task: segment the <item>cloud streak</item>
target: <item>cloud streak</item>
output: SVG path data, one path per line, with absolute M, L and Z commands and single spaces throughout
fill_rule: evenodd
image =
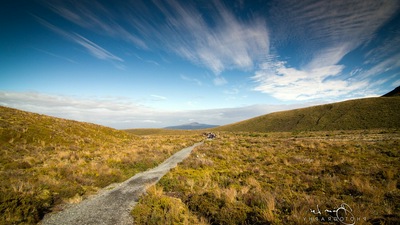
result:
M 47 6 L 54 12 L 67 20 L 72 22 L 84 28 L 89 29 L 98 33 L 104 35 L 110 36 L 117 39 L 121 39 L 133 44 L 141 48 L 146 49 L 148 48 L 145 42 L 140 38 L 136 35 L 129 31 L 121 25 L 116 15 L 120 15 L 118 12 L 114 12 L 109 9 L 97 1 L 58 1 L 54 2 L 46 2 Z
M 337 99 L 370 86 L 370 79 L 367 79 L 371 71 L 365 74 L 357 80 L 344 78 L 343 73 L 345 66 L 340 61 L 350 52 L 371 40 L 376 32 L 398 9 L 398 1 L 366 1 L 362 0 L 356 1 L 322 1 L 308 0 L 294 3 L 290 1 L 279 1 L 274 16 L 275 21 L 283 20 L 285 27 L 282 34 L 288 35 L 284 39 L 297 42 L 309 51 L 303 51 L 302 56 L 309 60 L 304 65 L 297 68 L 289 66 L 288 62 L 278 59 L 278 56 L 273 55 L 265 62 L 260 65 L 253 78 L 257 84 L 254 90 L 269 94 L 280 100 L 305 100 L 330 98 Z M 381 63 L 385 66 L 393 65 L 394 61 L 391 59 Z M 377 65 L 373 72 L 378 72 L 383 66 Z M 279 15 L 289 15 L 286 19 Z M 282 37 L 278 33 L 277 37 Z M 316 50 L 317 45 L 319 50 Z
M 378 30 L 399 10 L 399 2 L 395 0 L 357 0 L 353 1 L 341 0 L 330 1 L 308 0 L 301 1 L 281 0 L 272 1 L 267 11 L 235 12 L 244 9 L 227 6 L 223 1 L 195 1 L 185 2 L 176 0 L 164 1 L 159 0 L 127 2 L 113 5 L 98 1 L 62 1 L 43 3 L 55 13 L 69 22 L 102 35 L 127 42 L 142 50 L 156 51 L 160 50 L 174 54 L 196 65 L 206 68 L 214 73 L 213 82 L 215 86 L 228 84 L 228 80 L 223 73 L 230 70 L 238 70 L 250 72 L 255 83 L 254 91 L 265 93 L 281 100 L 298 100 L 302 101 L 315 99 L 332 98 L 338 99 L 371 86 L 371 81 L 378 73 L 385 73 L 385 66 L 398 69 L 397 52 L 390 47 L 399 43 L 399 38 L 388 40 L 382 48 L 377 48 L 367 53 L 365 62 L 370 68 L 359 72 L 346 74 L 345 70 L 356 71 L 343 62 L 343 58 L 356 49 L 361 48 L 374 40 Z M 45 26 L 86 49 L 89 53 L 97 58 L 110 61 L 120 66 L 123 60 L 80 34 L 62 30 L 42 19 L 37 19 Z M 283 48 L 290 48 L 292 58 L 283 58 Z M 201 85 L 201 81 L 181 75 L 182 79 Z M 158 65 L 156 61 L 144 61 Z
M 123 62 L 124 60 L 114 55 L 98 45 L 89 40 L 82 36 L 76 33 L 74 33 L 70 36 L 74 42 L 80 45 L 86 49 L 87 51 L 97 58 L 105 60 L 118 61 Z
M 260 18 L 254 18 L 248 21 L 239 21 L 222 3 L 216 2 L 214 6 L 215 10 L 211 16 L 216 25 L 210 26 L 201 13 L 196 8 L 189 4 L 184 6 L 175 1 L 163 2 L 159 1 L 157 6 L 166 18 L 167 23 L 162 32 L 157 33 L 158 40 L 164 39 L 163 43 L 172 51 L 184 58 L 196 64 L 202 65 L 208 68 L 217 75 L 228 69 L 232 69 L 251 70 L 258 59 L 269 51 L 269 43 L 268 32 L 265 21 Z
M 180 76 L 182 80 L 194 83 L 198 85 L 198 86 L 202 86 L 202 82 L 199 80 L 195 78 L 191 78 L 184 75 L 182 75 Z
M 329 76 L 337 76 L 342 70 L 343 66 L 333 65 L 322 67 L 312 68 L 308 70 L 299 70 L 292 68 L 286 66 L 285 62 L 266 62 L 261 65 L 260 70 L 258 70 L 253 78 L 259 84 L 254 90 L 269 94 L 278 99 L 287 101 L 292 100 L 305 101 L 303 100 L 326 99 L 334 99 L 365 87 L 369 84 L 364 81 L 356 82 L 351 82 L 339 79 L 328 79 Z
M 275 23 L 280 25 L 281 30 L 276 34 L 274 38 L 295 39 L 302 41 L 305 48 L 309 48 L 313 45 L 318 45 L 322 44 L 328 47 L 332 43 L 335 45 L 345 43 L 349 43 L 349 48 L 354 48 L 362 43 L 371 39 L 375 31 L 396 12 L 399 6 L 398 1 L 392 0 L 375 1 L 373 0 L 358 0 L 349 2 L 345 0 L 328 1 L 308 0 L 295 2 L 288 0 L 276 1 L 275 8 L 271 9 L 274 13 L 271 19 Z
M 54 32 L 68 40 L 73 42 L 79 45 L 85 49 L 88 53 L 95 57 L 99 59 L 108 61 L 112 62 L 116 65 L 119 65 L 118 63 L 124 62 L 124 60 L 117 56 L 116 56 L 105 49 L 86 38 L 74 32 L 68 32 L 61 29 L 41 18 L 36 16 L 34 16 L 41 24 L 49 29 Z
M 151 94 L 153 95 L 150 95 L 154 100 L 159 101 L 164 101 L 168 99 L 167 97 L 159 95 Z
M 139 48 L 146 49 L 155 47 L 175 54 L 197 65 L 205 67 L 217 75 L 214 83 L 219 86 L 227 81 L 219 75 L 229 69 L 252 70 L 259 60 L 260 56 L 265 55 L 269 50 L 269 39 L 265 20 L 260 17 L 254 16 L 247 21 L 238 20 L 228 8 L 218 1 L 205 3 L 207 8 L 214 9 L 206 13 L 212 18 L 207 20 L 204 13 L 198 10 L 194 3 L 175 1 L 155 1 L 151 2 L 147 1 L 137 1 L 133 3 L 119 4 L 119 8 L 107 7 L 97 1 L 91 1 L 90 5 L 79 1 L 74 1 L 73 4 L 63 1 L 55 3 L 48 3 L 48 7 L 54 12 L 69 21 L 95 32 L 132 43 Z M 210 19 L 215 23 L 210 25 Z
M 77 62 L 69 58 L 59 55 L 53 53 L 48 51 L 46 51 L 42 49 L 36 48 L 32 48 L 38 51 L 51 56 L 54 57 L 65 60 L 71 63 L 77 63 Z

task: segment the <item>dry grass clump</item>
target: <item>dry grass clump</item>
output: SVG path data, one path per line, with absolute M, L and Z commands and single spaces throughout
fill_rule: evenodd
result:
M 134 218 L 135 224 L 157 224 L 161 225 L 170 224 L 199 225 L 206 224 L 203 219 L 199 219 L 189 211 L 188 207 L 178 198 L 173 197 L 164 195 L 162 188 L 153 186 L 147 189 L 147 194 L 142 197 L 137 205 L 132 212 Z
M 60 204 L 79 202 L 87 196 L 108 185 L 115 182 L 120 182 L 139 172 L 155 166 L 175 152 L 200 140 L 201 135 L 164 135 L 141 137 L 122 131 L 96 125 L 61 119 L 0 107 L 0 224 L 35 224 L 47 213 L 53 210 L 58 210 Z
M 223 133 L 216 139 L 196 148 L 191 156 L 160 180 L 158 186 L 163 188 L 165 196 L 172 196 L 180 198 L 193 214 L 206 219 L 209 224 L 320 224 L 321 222 L 340 223 L 337 219 L 342 219 L 343 223 L 368 224 L 375 223 L 400 224 L 400 151 L 400 131 L 370 130 L 368 131 L 350 131 L 259 134 L 255 133 Z M 328 211 L 338 210 L 338 215 Z

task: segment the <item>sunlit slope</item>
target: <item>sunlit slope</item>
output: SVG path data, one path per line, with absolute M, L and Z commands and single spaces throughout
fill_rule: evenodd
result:
M 101 145 L 105 142 L 117 144 L 130 140 L 136 136 L 125 132 L 98 125 L 68 120 L 32 113 L 22 111 L 10 108 L 2 107 L 0 105 L 0 146 L 4 149 L 15 147 L 21 144 L 29 146 L 46 147 L 50 149 L 55 147 L 64 148 L 72 148 L 79 149 L 83 147 L 93 147 Z
M 272 113 L 236 123 L 215 128 L 214 130 L 229 131 L 267 132 L 294 131 L 308 131 L 331 130 L 352 130 L 363 129 L 386 128 L 400 128 L 400 97 L 381 97 L 377 98 L 369 98 L 353 100 L 330 104 L 316 106 L 286 111 Z
M 0 107 L 0 224 L 37 224 L 45 214 L 54 210 L 60 210 L 56 207 L 65 203 L 77 203 L 87 196 L 108 185 L 115 182 L 120 182 L 139 172 L 154 167 L 178 150 L 191 145 L 201 139 L 192 135 L 159 135 L 155 138 L 145 138 L 126 132 L 98 125 L 51 117 L 4 107 Z

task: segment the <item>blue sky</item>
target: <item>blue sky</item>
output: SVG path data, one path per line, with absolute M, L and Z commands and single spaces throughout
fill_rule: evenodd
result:
M 377 1 L 373 0 L 301 1 L 282 0 L 270 1 L 210 1 L 206 0 L 190 1 L 139 1 L 99 1 L 80 0 L 72 1 L 11 0 L 3 1 L 0 11 L 0 105 L 65 118 L 96 123 L 117 128 L 161 127 L 197 121 L 212 124 L 227 124 L 271 112 L 336 101 L 382 95 L 400 85 L 400 3 L 396 0 Z

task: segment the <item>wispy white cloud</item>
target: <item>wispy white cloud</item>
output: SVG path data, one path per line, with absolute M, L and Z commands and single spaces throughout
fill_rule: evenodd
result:
M 306 48 L 310 48 L 309 52 L 304 53 L 309 55 L 308 62 L 299 68 L 288 66 L 287 62 L 280 60 L 275 56 L 270 57 L 267 61 L 261 64 L 253 77 L 257 84 L 254 90 L 269 94 L 278 99 L 285 100 L 304 100 L 332 98 L 336 99 L 354 92 L 359 92 L 363 89 L 370 86 L 369 74 L 375 73 L 394 64 L 393 58 L 378 65 L 369 72 L 359 72 L 357 80 L 343 77 L 344 66 L 340 61 L 350 52 L 364 43 L 372 39 L 376 30 L 389 19 L 398 8 L 398 1 L 375 1 L 371 0 L 347 1 L 318 1 L 312 0 L 293 3 L 292 1 L 279 1 L 275 20 L 282 19 L 287 29 L 283 33 L 289 36 L 285 38 L 294 40 Z M 279 15 L 289 15 L 287 19 Z
M 269 94 L 277 99 L 286 100 L 305 100 L 334 98 L 335 99 L 351 92 L 367 86 L 369 84 L 365 81 L 355 82 L 351 82 L 340 79 L 328 78 L 331 76 L 336 76 L 342 71 L 343 66 L 333 65 L 323 67 L 311 68 L 307 70 L 300 70 L 286 66 L 285 62 L 266 62 L 261 65 L 260 70 L 258 70 L 253 78 L 258 83 L 256 89 L 254 90 Z
M 377 48 L 366 55 L 368 59 L 365 63 L 376 63 L 367 71 L 359 71 L 344 79 L 345 64 L 340 61 L 351 51 L 373 40 L 378 29 L 398 11 L 400 3 L 396 0 L 357 0 L 353 1 L 341 0 L 330 1 L 308 0 L 294 2 L 290 0 L 277 0 L 271 3 L 269 11 L 262 14 L 255 12 L 238 18 L 233 10 L 243 9 L 244 2 L 238 2 L 239 8 L 227 7 L 222 1 L 184 2 L 175 0 L 167 1 L 156 0 L 152 1 L 127 2 L 111 6 L 99 1 L 84 2 L 80 1 L 61 1 L 46 3 L 51 10 L 72 23 L 100 34 L 126 41 L 141 49 L 171 52 L 195 64 L 211 70 L 215 75 L 213 79 L 214 85 L 223 85 L 229 82 L 222 72 L 233 69 L 237 69 L 251 72 L 255 70 L 253 79 L 256 83 L 254 90 L 269 94 L 282 100 L 304 100 L 345 95 L 369 86 L 368 73 L 382 70 L 382 64 L 395 64 L 393 60 L 386 57 L 385 52 L 389 51 L 393 55 L 397 53 L 389 46 L 399 44 L 398 37 L 387 41 L 383 48 Z M 117 65 L 121 65 L 122 59 L 77 33 L 68 33 L 41 19 L 44 25 L 80 45 L 97 58 L 109 60 Z M 278 49 L 287 43 L 295 43 L 300 65 L 293 66 L 280 57 Z M 364 79 L 356 81 L 353 76 L 357 77 L 364 73 Z M 197 79 L 190 78 L 193 83 L 201 84 Z M 156 65 L 157 62 L 145 61 Z
M 321 45 L 326 45 L 344 43 L 350 44 L 348 48 L 354 48 L 358 45 L 371 39 L 375 31 L 396 12 L 399 6 L 399 2 L 395 0 L 385 0 L 381 1 L 369 0 L 356 0 L 351 2 L 344 0 L 329 1 L 307 0 L 294 2 L 289 0 L 280 0 L 275 2 L 275 7 L 271 9 L 274 13 L 271 19 L 276 23 L 280 25 L 280 29 L 274 38 L 293 39 L 298 39 L 308 43 L 303 43 L 305 48 L 309 48 L 312 44 Z
M 394 81 L 392 85 L 392 87 L 396 87 L 400 86 L 400 79 L 398 79 Z M 399 75 L 400 75 L 400 74 L 399 73 Z
M 170 1 L 168 2 L 157 2 L 157 5 L 163 13 L 166 18 L 167 23 L 163 31 L 156 34 L 170 50 L 196 64 L 202 65 L 208 68 L 217 75 L 228 69 L 233 69 L 252 70 L 259 57 L 269 52 L 269 38 L 266 23 L 263 19 L 255 17 L 248 21 L 241 21 L 234 16 L 222 3 L 215 2 L 215 11 L 210 15 L 215 23 L 214 27 L 208 24 L 202 14 L 196 8 L 189 4 L 182 5 L 176 1 Z M 217 79 L 216 83 L 220 84 L 223 79 Z
M 127 41 L 142 49 L 158 48 L 165 51 L 171 52 L 197 65 L 206 67 L 218 76 L 214 80 L 214 84 L 219 85 L 225 84 L 226 80 L 220 75 L 223 71 L 231 69 L 252 70 L 262 56 L 269 52 L 269 41 L 266 21 L 260 17 L 254 16 L 246 21 L 237 19 L 233 14 L 223 3 L 217 1 L 205 3 L 210 10 L 208 16 L 212 17 L 213 25 L 204 16 L 195 6 L 195 2 L 167 1 L 160 1 L 156 0 L 152 2 L 142 1 L 128 2 L 109 7 L 98 1 L 83 2 L 79 1 L 70 2 L 66 1 L 51 2 L 46 4 L 52 11 L 69 21 L 82 27 L 91 30 L 100 34 Z M 88 43 L 84 41 L 85 46 L 92 47 Z
M 98 109 L 110 111 L 124 111 L 136 109 L 145 109 L 145 107 L 135 104 L 129 99 L 122 97 L 109 97 L 87 98 L 83 98 L 74 96 L 56 95 L 45 94 L 37 92 L 12 92 L 0 91 L 0 97 L 1 103 L 12 106 L 14 105 L 16 106 L 23 105 L 27 107 L 45 107 L 49 109 L 56 109 L 60 107 L 68 108 L 72 108 L 85 110 Z
M 381 62 L 382 60 L 397 54 L 400 50 L 400 27 L 398 27 L 397 30 L 390 32 L 390 35 L 377 45 L 365 54 L 365 64 L 373 64 Z
M 153 99 L 159 101 L 163 101 L 167 100 L 167 97 L 159 95 L 151 94 L 153 95 L 150 95 Z
M 118 127 L 130 120 L 135 121 L 145 120 L 152 116 L 155 112 L 153 109 L 136 103 L 130 99 L 122 97 L 83 97 L 45 94 L 36 92 L 10 92 L 0 91 L 0 105 L 43 114 L 63 118 L 95 123 L 110 126 Z
M 42 49 L 37 48 L 33 48 L 38 51 L 54 57 L 65 60 L 72 63 L 77 63 L 77 62 L 69 58 L 53 53 Z
M 359 77 L 363 78 L 364 79 L 370 78 L 378 74 L 379 74 L 395 70 L 400 68 L 400 53 L 399 53 L 397 54 L 396 54 L 383 60 L 375 65 L 371 68 L 362 72 Z
M 114 38 L 121 39 L 133 44 L 143 49 L 147 49 L 147 45 L 143 40 L 133 33 L 128 31 L 128 29 L 122 26 L 119 20 L 119 12 L 114 12 L 97 1 L 75 1 L 71 2 L 67 1 L 53 1 L 49 2 L 46 2 L 50 9 L 62 17 L 80 26 L 91 30 L 103 35 L 110 36 Z
M 114 55 L 108 51 L 96 44 L 84 37 L 76 33 L 73 33 L 73 34 L 71 37 L 73 41 L 82 46 L 94 56 L 97 58 L 105 60 L 119 61 L 122 62 L 124 61 L 120 58 Z
M 157 62 L 152 60 L 144 59 L 138 55 L 136 54 L 134 54 L 135 57 L 144 62 L 155 65 L 155 66 L 159 66 L 161 65 Z
M 193 78 L 183 75 L 180 76 L 182 80 L 188 81 L 196 84 L 199 86 L 202 86 L 202 82 L 199 80 L 195 78 Z
M 227 81 L 223 76 L 217 75 L 213 80 L 214 85 L 218 86 L 223 85 L 229 82 L 227 82 Z
M 79 45 L 85 49 L 93 56 L 99 59 L 105 60 L 115 63 L 113 64 L 119 68 L 123 67 L 120 63 L 124 61 L 124 60 L 117 56 L 116 56 L 100 46 L 86 38 L 81 35 L 74 32 L 68 32 L 56 26 L 41 18 L 37 16 L 34 17 L 44 26 L 63 37 Z

